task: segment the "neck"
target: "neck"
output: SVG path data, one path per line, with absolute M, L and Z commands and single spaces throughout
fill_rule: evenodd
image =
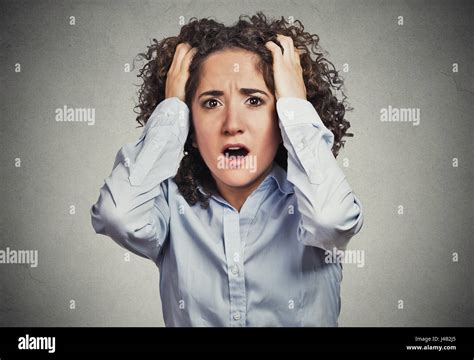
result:
M 216 186 L 221 196 L 231 205 L 239 212 L 248 197 L 260 184 L 270 172 L 272 168 L 272 163 L 258 178 L 257 178 L 251 183 L 247 185 L 240 187 L 230 186 L 220 181 L 219 179 L 215 178 Z

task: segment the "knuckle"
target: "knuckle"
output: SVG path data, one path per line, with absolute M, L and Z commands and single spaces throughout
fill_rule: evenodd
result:
M 180 43 L 178 44 L 176 49 L 180 51 L 181 51 L 186 48 L 186 44 L 184 43 Z

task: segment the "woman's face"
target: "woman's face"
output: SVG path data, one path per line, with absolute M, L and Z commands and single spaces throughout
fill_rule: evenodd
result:
M 278 124 L 278 119 L 275 109 L 275 97 L 267 87 L 262 74 L 257 69 L 258 55 L 243 49 L 227 49 L 212 54 L 203 62 L 198 86 L 192 102 L 192 113 L 195 132 L 194 145 L 198 148 L 203 159 L 210 170 L 219 188 L 243 188 L 250 187 L 265 175 L 272 163 L 282 138 Z M 233 144 L 240 144 L 229 149 L 225 148 Z

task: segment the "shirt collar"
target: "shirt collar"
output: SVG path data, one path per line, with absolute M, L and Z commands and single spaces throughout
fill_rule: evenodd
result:
M 293 194 L 294 192 L 293 186 L 287 179 L 287 173 L 279 164 L 274 161 L 272 165 L 272 169 L 266 177 L 259 186 L 258 188 L 265 187 L 268 182 L 273 180 L 277 184 L 278 188 L 282 193 L 287 194 Z M 200 184 L 197 187 L 200 192 L 204 195 L 206 195 Z
M 290 194 L 294 193 L 293 185 L 287 180 L 287 173 L 279 164 L 274 161 L 273 164 L 272 169 L 264 181 L 268 181 L 269 179 L 273 179 L 276 183 L 280 191 L 285 194 Z

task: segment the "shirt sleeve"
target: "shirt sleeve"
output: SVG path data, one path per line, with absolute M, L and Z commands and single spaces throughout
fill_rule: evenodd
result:
M 104 181 L 98 200 L 90 209 L 92 225 L 96 233 L 108 236 L 123 247 L 140 256 L 157 261 L 162 246 L 168 234 L 170 214 L 167 199 L 167 192 L 166 179 L 175 176 L 183 154 L 183 150 L 189 129 L 189 110 L 186 104 L 176 97 L 165 99 L 157 106 L 148 120 L 138 141 L 134 143 L 125 144 L 117 153 L 111 174 Z
M 288 152 L 288 164 L 287 175 L 288 179 L 294 186 L 299 212 L 301 217 L 298 229 L 298 240 L 304 244 L 321 248 L 330 251 L 335 248 L 341 251 L 345 249 L 351 237 L 358 233 L 363 224 L 362 204 L 350 187 L 331 150 L 334 140 L 334 134 L 326 128 L 312 104 L 307 100 L 289 97 L 283 97 L 277 100 L 277 108 L 284 145 Z

